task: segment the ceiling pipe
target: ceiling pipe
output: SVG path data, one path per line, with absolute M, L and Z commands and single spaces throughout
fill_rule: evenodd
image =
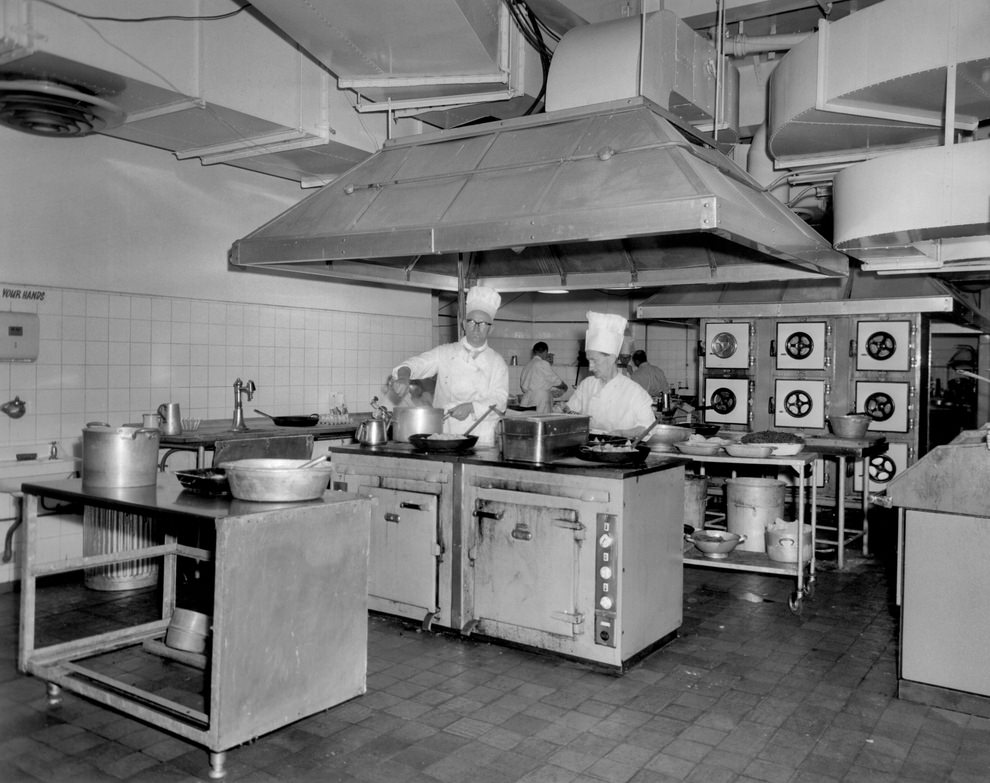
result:
M 800 33 L 798 34 L 787 34 L 760 36 L 737 35 L 726 38 L 723 44 L 725 53 L 731 56 L 742 57 L 751 54 L 790 50 L 812 34 Z

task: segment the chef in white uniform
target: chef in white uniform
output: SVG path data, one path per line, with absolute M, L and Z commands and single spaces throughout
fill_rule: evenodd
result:
M 507 404 L 508 396 L 508 369 L 502 356 L 486 343 L 502 299 L 496 290 L 483 286 L 475 286 L 468 290 L 465 303 L 464 335 L 458 342 L 441 345 L 404 361 L 392 370 L 392 389 L 400 398 L 406 394 L 410 380 L 437 376 L 433 404 L 450 414 L 444 421 L 444 431 L 455 434 L 466 432 L 493 404 L 498 410 L 488 415 L 472 432 L 478 439 L 478 446 L 493 446 L 496 425 Z
M 655 421 L 655 415 L 652 406 L 652 399 L 645 389 L 623 373 L 616 364 L 623 345 L 627 320 L 619 315 L 588 311 L 587 315 L 589 325 L 586 335 L 586 353 L 592 375 L 581 382 L 567 403 L 566 411 L 590 415 L 590 431 L 634 438 Z

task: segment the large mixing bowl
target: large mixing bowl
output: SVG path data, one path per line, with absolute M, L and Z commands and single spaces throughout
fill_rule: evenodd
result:
M 320 498 L 327 489 L 332 469 L 329 462 L 306 468 L 299 468 L 308 460 L 294 459 L 254 458 L 222 463 L 219 467 L 224 468 L 229 482 L 231 495 L 240 500 L 264 502 L 294 502 Z
M 849 414 L 847 415 L 835 415 L 829 417 L 829 424 L 834 434 L 840 438 L 853 439 L 860 439 L 864 438 L 872 419 L 868 414 Z

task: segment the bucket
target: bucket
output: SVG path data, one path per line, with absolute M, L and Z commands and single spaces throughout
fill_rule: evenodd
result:
M 173 648 L 195 653 L 203 653 L 206 648 L 207 638 L 209 633 L 210 617 L 199 612 L 181 608 L 175 608 L 165 638 L 166 645 Z
M 769 558 L 777 562 L 798 563 L 797 522 L 789 522 L 779 518 L 768 526 L 765 533 L 766 551 Z M 801 563 L 807 563 L 811 558 L 813 545 L 811 531 L 811 525 L 803 525 L 801 544 Z
M 783 515 L 784 503 L 785 482 L 775 479 L 743 477 L 726 479 L 726 510 L 727 530 L 745 536 L 746 540 L 736 547 L 741 550 L 757 552 L 765 552 L 765 529 L 775 520 Z
M 708 481 L 707 476 L 685 475 L 684 502 L 684 526 L 697 530 L 704 527 L 707 498 Z

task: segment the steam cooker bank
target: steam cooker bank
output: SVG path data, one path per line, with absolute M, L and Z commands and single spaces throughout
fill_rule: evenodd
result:
M 680 457 L 639 453 L 619 461 L 590 461 L 586 448 L 590 417 L 576 414 L 544 414 L 503 419 L 495 445 L 485 446 L 451 436 L 366 444 L 331 444 L 331 488 L 376 497 L 371 523 L 368 587 L 369 609 L 420 621 L 425 629 L 433 625 L 544 650 L 619 670 L 672 639 L 682 622 L 682 552 L 684 472 Z

